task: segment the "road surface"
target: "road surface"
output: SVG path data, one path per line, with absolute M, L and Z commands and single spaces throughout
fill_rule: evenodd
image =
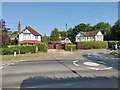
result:
M 22 88 L 118 88 L 118 71 L 117 67 L 113 67 L 116 65 L 108 65 L 106 61 L 105 56 L 99 56 L 103 58 L 98 58 L 100 59 L 93 57 L 96 55 L 90 51 L 89 53 L 85 52 L 82 52 L 82 54 L 79 52 L 72 53 L 70 52 L 60 51 L 62 52 L 54 51 L 50 51 L 48 52 L 50 55 L 51 59 L 49 60 L 36 60 L 22 61 L 11 64 L 1 69 L 2 71 L 2 87 L 5 88 L 20 88 L 20 90 L 22 90 Z M 119 59 L 114 57 L 114 59 L 118 60 Z M 98 61 L 100 62 L 95 62 Z M 118 63 L 113 63 L 116 64 Z

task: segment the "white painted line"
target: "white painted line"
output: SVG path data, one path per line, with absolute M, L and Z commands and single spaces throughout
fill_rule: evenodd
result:
M 112 67 L 107 67 L 109 68 L 103 68 L 106 70 L 112 69 Z
M 79 61 L 77 60 L 75 61 L 73 61 L 73 63 L 75 66 L 79 66 L 79 65 L 75 63 Z
M 98 63 L 90 62 L 85 62 L 82 64 L 90 66 L 99 66 L 99 64 Z
M 99 68 L 90 67 L 86 67 L 93 70 L 99 70 Z
M 98 63 L 105 64 L 106 64 L 106 63 L 102 61 L 98 61 Z
M 98 70 L 96 71 L 101 70 L 109 70 L 113 68 L 111 67 L 105 68 L 101 68 L 100 70 L 100 68 L 88 67 L 87 68 L 94 70 Z
M 89 57 L 93 57 L 89 55 L 92 53 L 88 53 L 87 57 L 88 56 Z
M 2 64 L 2 66 L 3 66 L 7 64 Z
M 3 67 L 0 67 L 1 70 Z
M 11 65 L 16 64 L 12 62 L 11 64 L 10 62 Z

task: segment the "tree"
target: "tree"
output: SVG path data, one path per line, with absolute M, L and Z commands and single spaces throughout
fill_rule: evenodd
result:
M 42 35 L 42 42 L 46 43 L 46 44 L 50 41 L 50 37 L 48 35 L 47 37 L 45 33 L 43 37 Z
M 4 47 L 8 47 L 6 46 L 10 44 L 10 42 L 9 31 L 7 30 L 11 30 L 10 29 L 6 27 L 5 22 L 5 21 L 1 19 L 0 22 L 0 30 L 2 30 L 2 46 Z
M 56 27 L 54 30 L 52 30 L 50 37 L 50 41 L 60 41 L 60 33 Z
M 73 28 L 71 28 L 67 31 L 68 33 L 68 35 L 70 39 L 74 44 L 75 42 L 75 38 L 78 33 L 81 32 L 91 31 L 93 27 L 91 26 L 89 25 L 91 24 L 86 24 L 82 23 L 78 25 Z
M 93 28 L 93 30 L 99 30 L 103 33 L 104 37 L 105 40 L 109 40 L 110 38 L 110 33 L 111 25 L 108 23 L 102 22 L 100 22 L 96 24 Z
M 67 32 L 65 31 L 60 31 L 60 36 L 62 37 L 66 37 L 67 36 Z
M 111 36 L 111 40 L 120 40 L 120 20 L 117 20 L 115 24 L 112 26 L 110 36 Z

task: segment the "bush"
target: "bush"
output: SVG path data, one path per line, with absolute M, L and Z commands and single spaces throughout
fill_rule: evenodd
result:
M 15 51 L 18 55 L 19 51 L 19 47 L 10 47 L 8 48 L 2 48 L 2 55 L 9 55 L 14 54 Z M 29 53 L 35 53 L 35 48 L 37 47 L 33 46 L 20 46 L 20 53 L 23 54 L 31 52 Z
M 2 55 L 9 55 L 14 54 L 14 52 L 18 53 L 19 48 L 9 47 L 11 48 L 2 48 Z
M 38 46 L 38 51 L 43 52 L 47 52 L 48 48 L 47 44 L 43 43 L 39 44 L 36 44 L 37 48 Z
M 77 49 L 101 49 L 109 47 L 108 46 L 108 42 L 106 41 L 81 41 L 83 42 L 78 42 L 77 45 Z
M 74 44 L 68 44 L 67 47 L 67 51 L 72 51 L 76 50 L 76 45 Z

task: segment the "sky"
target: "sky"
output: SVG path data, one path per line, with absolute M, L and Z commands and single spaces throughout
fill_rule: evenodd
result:
M 66 28 L 65 24 L 67 23 L 68 24 L 68 28 L 73 28 L 74 26 L 79 24 L 82 23 L 93 25 L 97 24 L 99 22 L 107 22 L 111 24 L 109 25 L 112 25 L 117 21 L 118 17 L 118 3 L 116 2 L 2 2 L 2 19 L 5 20 L 6 24 L 6 26 L 10 28 L 12 32 L 13 31 L 16 31 L 18 22 L 20 21 L 21 25 L 21 30 L 22 30 L 27 26 L 25 25 L 30 26 L 41 34 L 44 35 L 44 34 L 49 35 L 54 28 L 58 28 L 60 31 L 64 31 Z

